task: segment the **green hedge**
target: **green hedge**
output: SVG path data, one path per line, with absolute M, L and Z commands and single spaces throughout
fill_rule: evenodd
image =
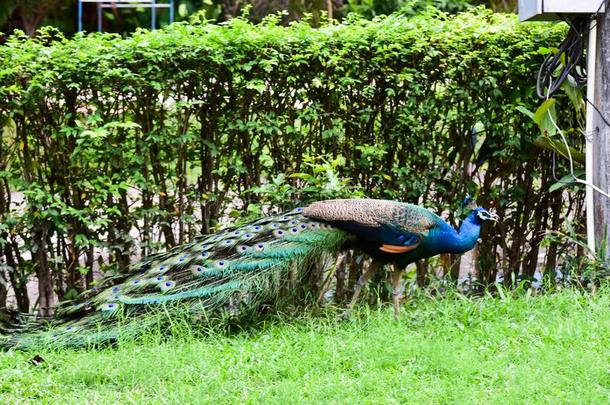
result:
M 480 9 L 453 17 L 436 12 L 413 18 L 395 16 L 369 21 L 355 19 L 313 30 L 305 22 L 282 28 L 274 16 L 258 26 L 237 18 L 224 25 L 179 23 L 155 32 L 141 31 L 126 39 L 110 34 L 94 34 L 67 40 L 49 29 L 33 40 L 14 35 L 0 50 L 0 121 L 4 129 L 0 160 L 0 204 L 3 274 L 15 288 L 22 308 L 27 306 L 23 282 L 34 272 L 40 281 L 41 305 L 46 305 L 52 287 L 62 298 L 92 282 L 91 270 L 99 262 L 103 268 L 128 265 L 133 256 L 186 241 L 191 235 L 210 231 L 221 217 L 226 223 L 236 210 L 254 214 L 274 208 L 286 208 L 312 199 L 354 194 L 413 202 L 453 213 L 467 193 L 475 195 L 480 205 L 496 208 L 504 224 L 484 232 L 479 259 L 483 281 L 493 280 L 497 271 L 533 274 L 544 229 L 559 229 L 564 215 L 581 215 L 581 197 L 546 192 L 552 181 L 549 155 L 531 144 L 538 131 L 515 107 L 522 105 L 535 110 L 533 83 L 546 45 L 559 43 L 564 30 L 559 26 L 519 24 L 514 16 L 495 15 Z M 10 204 L 11 191 L 25 194 L 24 204 Z M 551 246 L 547 266 L 555 266 L 555 247 Z M 455 224 L 460 219 L 450 213 L 448 220 Z

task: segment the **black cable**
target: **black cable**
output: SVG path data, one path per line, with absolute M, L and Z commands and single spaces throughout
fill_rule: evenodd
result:
M 596 13 L 591 16 L 568 19 L 560 15 L 559 17 L 570 26 L 569 33 L 559 46 L 557 52 L 547 56 L 540 68 L 538 73 L 536 87 L 538 97 L 542 99 L 546 99 L 556 93 L 569 75 L 573 77 L 577 85 L 584 86 L 587 80 L 586 64 L 586 60 L 583 56 L 589 33 L 592 28 L 589 23 L 593 17 L 596 22 L 603 5 L 609 12 L 610 0 L 601 1 Z M 610 122 L 594 104 L 583 94 L 584 101 L 593 107 L 606 126 L 610 127 Z
M 578 85 L 584 85 L 586 82 L 586 61 L 583 56 L 585 47 L 585 41 L 588 35 L 590 17 L 583 17 L 571 19 L 561 18 L 571 26 L 566 37 L 559 46 L 557 52 L 548 56 L 542 64 L 538 73 L 536 87 L 538 98 L 545 99 L 552 96 L 561 86 L 568 76 L 572 76 Z
M 557 177 L 556 168 L 556 153 L 554 150 L 552 153 L 552 175 L 554 179 L 556 182 L 560 182 L 561 180 Z
M 604 7 L 607 11 L 610 4 L 610 0 L 604 0 L 602 1 L 601 1 L 599 6 L 596 11 L 592 16 L 592 20 L 593 18 L 595 20 L 595 24 L 588 29 L 591 30 L 598 25 L 598 21 L 597 17 L 601 14 L 602 7 Z
M 608 120 L 602 113 L 595 104 L 590 101 L 584 94 L 583 97 L 586 102 L 587 103 L 591 105 L 598 114 L 599 116 L 606 125 L 606 126 L 610 127 L 610 123 Z

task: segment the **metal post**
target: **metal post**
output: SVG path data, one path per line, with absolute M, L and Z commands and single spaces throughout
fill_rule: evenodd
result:
M 170 9 L 169 16 L 170 24 L 174 22 L 174 0 L 170 0 Z
M 101 4 L 97 3 L 97 30 L 98 32 L 102 32 L 102 14 L 103 16 Z
M 594 152 L 593 138 L 594 128 L 594 111 L 593 104 L 595 99 L 597 43 L 597 19 L 592 19 L 590 23 L 587 51 L 587 99 L 591 102 L 586 104 L 585 150 L 585 162 L 586 180 L 588 184 L 594 184 L 594 160 L 593 156 Z M 590 187 L 586 187 L 586 213 L 587 235 L 587 245 L 593 254 L 596 248 L 595 239 L 594 190 Z
M 78 0 L 78 32 L 81 32 L 82 30 L 82 1 L 80 0 Z
M 151 6 L 152 14 L 152 21 L 151 23 L 153 31 L 156 27 L 156 0 L 152 0 L 152 8 Z

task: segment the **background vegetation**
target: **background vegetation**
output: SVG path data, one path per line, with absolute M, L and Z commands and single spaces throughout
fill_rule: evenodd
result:
M 314 22 L 319 23 L 322 11 L 340 20 L 350 13 L 357 13 L 362 16 L 368 18 L 401 10 L 405 14 L 413 14 L 429 6 L 433 6 L 441 10 L 453 13 L 465 10 L 470 7 L 483 4 L 496 11 L 517 11 L 517 0 L 175 0 L 175 16 L 178 21 L 189 19 L 195 12 L 204 15 L 207 19 L 218 22 L 225 21 L 238 16 L 248 9 L 247 16 L 253 21 L 259 21 L 269 14 L 273 14 L 281 11 L 285 13 L 281 20 L 285 23 L 301 19 L 305 14 L 310 14 Z M 15 29 L 21 29 L 32 37 L 41 26 L 54 26 L 69 36 L 77 31 L 77 9 L 75 0 L 4 0 L 0 5 L 0 32 L 10 33 Z M 105 32 L 129 32 L 138 27 L 150 28 L 150 9 L 108 9 L 104 11 L 103 28 Z M 84 30 L 93 31 L 97 29 L 97 14 L 95 5 L 85 3 L 83 9 Z M 168 12 L 160 9 L 158 22 L 162 25 L 167 24 Z
M 54 29 L 46 29 L 34 39 L 15 34 L 0 50 L 0 125 L 4 128 L 0 154 L 0 281 L 0 307 L 4 305 L 9 285 L 15 290 L 20 310 L 30 309 L 25 282 L 35 274 L 42 308 L 53 304 L 53 290 L 62 300 L 91 285 L 95 271 L 111 271 L 125 267 L 135 258 L 158 249 L 174 246 L 201 232 L 208 232 L 245 212 L 256 215 L 322 198 L 360 195 L 413 202 L 447 212 L 449 223 L 459 223 L 459 204 L 467 193 L 476 196 L 480 205 L 496 209 L 503 221 L 498 227 L 484 229 L 476 263 L 481 283 L 490 284 L 501 270 L 508 284 L 519 274 L 531 278 L 539 264 L 540 246 L 547 230 L 564 231 L 565 218 L 581 218 L 582 196 L 548 190 L 555 181 L 551 155 L 532 144 L 539 132 L 532 120 L 516 110 L 520 105 L 535 111 L 534 77 L 547 45 L 558 43 L 563 32 L 561 26 L 518 25 L 516 19 L 479 9 L 453 17 L 436 11 L 415 17 L 396 15 L 369 21 L 357 18 L 312 29 L 306 20 L 283 28 L 280 16 L 271 16 L 258 26 L 238 17 L 223 25 L 179 23 L 155 32 L 140 31 L 123 39 L 111 34 L 78 36 L 70 40 Z M 558 264 L 558 239 L 550 240 L 542 266 L 553 279 Z M 445 275 L 456 279 L 460 259 L 447 255 L 439 264 Z M 423 262 L 418 265 L 418 281 L 423 285 L 429 272 L 439 266 Z M 566 128 L 576 127 L 573 115 L 565 114 L 556 119 Z

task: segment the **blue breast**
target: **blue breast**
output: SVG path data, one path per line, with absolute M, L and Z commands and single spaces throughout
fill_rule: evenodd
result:
M 476 213 L 472 213 L 464 221 L 460 227 L 459 231 L 457 231 L 445 222 L 441 220 L 438 221 L 436 226 L 431 229 L 428 235 L 415 250 L 397 256 L 398 257 L 388 258 L 403 267 L 418 260 L 444 253 L 464 253 L 474 248 L 479 237 L 481 225 L 476 217 Z

